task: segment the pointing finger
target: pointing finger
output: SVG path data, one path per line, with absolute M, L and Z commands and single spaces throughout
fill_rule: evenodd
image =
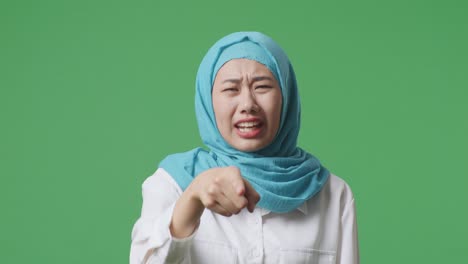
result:
M 248 208 L 249 212 L 253 212 L 257 203 L 258 203 L 260 199 L 260 195 L 258 193 L 248 181 L 244 179 L 245 188 L 246 190 L 244 196 L 247 198 L 248 202 Z

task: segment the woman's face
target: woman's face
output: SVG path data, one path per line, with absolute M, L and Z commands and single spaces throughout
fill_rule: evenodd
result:
M 241 151 L 250 152 L 259 150 L 270 144 L 274 139 L 278 130 L 280 121 L 282 102 L 282 96 L 280 87 L 276 79 L 267 67 L 260 63 L 253 60 L 245 59 L 233 59 L 224 64 L 217 73 L 214 83 L 212 93 L 213 105 L 217 126 L 222 136 L 229 145 Z

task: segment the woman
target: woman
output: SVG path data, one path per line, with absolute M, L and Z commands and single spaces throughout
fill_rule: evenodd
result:
M 300 104 L 294 71 L 285 53 L 272 39 L 258 32 L 239 32 L 228 35 L 215 43 L 204 57 L 197 74 L 195 107 L 201 137 L 209 151 L 199 148 L 183 153 L 170 155 L 161 162 L 157 171 L 143 183 L 143 212 L 133 228 L 130 263 L 342 263 L 353 264 L 359 262 L 354 200 L 351 190 L 345 182 L 331 173 L 312 155 L 296 146 L 300 123 Z

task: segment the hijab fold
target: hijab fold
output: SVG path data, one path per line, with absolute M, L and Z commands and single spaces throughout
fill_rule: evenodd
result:
M 209 149 L 196 148 L 187 152 L 169 155 L 158 165 L 167 171 L 184 191 L 199 173 L 214 167 L 235 166 L 239 168 L 243 177 L 249 181 L 261 197 L 258 206 L 274 212 L 280 213 L 292 211 L 319 192 L 329 177 L 329 171 L 323 167 L 317 158 L 297 146 L 297 139 L 300 127 L 300 101 L 294 72 L 287 56 L 280 46 L 269 37 L 259 32 L 236 32 L 222 38 L 211 47 L 203 59 L 197 73 L 196 84 L 195 107 L 199 131 L 203 142 Z M 217 128 L 212 102 L 212 88 L 217 72 L 227 61 L 240 58 L 251 59 L 263 64 L 270 70 L 280 84 L 282 95 L 282 105 L 279 129 L 274 140 L 266 147 L 254 152 L 242 152 L 229 145 L 223 138 Z

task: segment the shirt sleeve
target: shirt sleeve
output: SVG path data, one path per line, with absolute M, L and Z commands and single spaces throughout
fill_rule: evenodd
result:
M 182 192 L 178 185 L 167 172 L 160 168 L 152 175 L 142 185 L 143 204 L 140 218 L 135 222 L 132 232 L 132 239 L 130 253 L 130 264 L 151 263 L 190 263 L 190 259 L 189 254 L 192 241 L 197 230 L 194 231 L 192 235 L 186 238 L 180 239 L 172 237 L 169 228 L 175 204 Z
M 360 260 L 359 253 L 358 238 L 356 217 L 355 202 L 353 197 L 345 206 L 343 212 L 341 219 L 341 227 L 342 225 L 341 234 L 341 241 L 338 243 L 341 244 L 340 249 L 338 255 L 337 263 L 342 264 L 359 264 Z

